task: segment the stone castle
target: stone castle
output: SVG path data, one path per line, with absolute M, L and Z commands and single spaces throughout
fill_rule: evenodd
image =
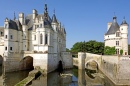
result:
M 109 22 L 108 25 L 108 29 L 104 36 L 104 38 L 105 46 L 114 47 L 115 47 L 117 56 L 119 53 L 120 55 L 120 50 L 123 50 L 123 55 L 128 55 L 128 28 L 129 26 L 126 21 L 124 17 L 124 19 L 120 25 L 120 27 L 117 22 L 116 17 L 113 17 L 113 22 Z
M 59 61 L 62 61 L 65 68 L 66 67 L 72 67 L 72 62 L 71 54 L 68 52 L 66 52 L 66 31 L 65 29 L 57 19 L 55 13 L 55 11 L 51 19 L 50 16 L 49 17 L 47 5 L 45 3 L 44 12 L 43 14 L 38 14 L 38 11 L 34 9 L 32 13 L 26 16 L 24 16 L 24 13 L 20 13 L 18 18 L 17 20 L 14 13 L 14 18 L 13 20 L 6 18 L 4 22 L 4 27 L 0 27 L 0 54 L 3 58 L 4 61 L 5 71 L 11 71 L 22 70 L 27 69 L 31 67 L 35 67 L 34 68 L 38 66 L 42 69 L 47 70 L 45 71 L 50 72 L 56 69 Z

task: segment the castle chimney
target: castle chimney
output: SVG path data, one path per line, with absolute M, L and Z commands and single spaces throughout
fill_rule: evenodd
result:
M 22 25 L 24 24 L 24 13 L 19 13 L 19 20 Z
M 33 9 L 33 20 L 36 18 L 37 14 L 37 10 L 35 9 Z

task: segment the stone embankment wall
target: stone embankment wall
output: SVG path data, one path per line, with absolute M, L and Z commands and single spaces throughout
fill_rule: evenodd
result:
M 119 70 L 118 75 L 119 77 L 117 78 L 122 79 L 130 79 L 130 57 L 129 56 L 127 57 L 120 57 L 119 63 L 118 66 L 118 72 Z
M 29 53 L 25 52 L 27 53 L 5 53 L 4 56 L 4 64 L 3 64 L 5 67 L 5 72 L 9 72 L 21 70 L 25 70 L 26 68 L 26 66 L 30 66 L 29 64 L 27 65 L 24 63 L 31 63 L 33 65 L 34 69 L 38 67 L 42 69 L 48 73 L 53 71 L 57 69 L 60 59 L 63 63 L 63 68 L 72 68 L 73 66 L 73 61 L 72 56 L 70 52 L 63 52 L 60 54 L 44 53 L 37 53 L 27 52 Z M 26 58 L 28 58 L 28 57 L 32 59 L 33 60 L 29 62 L 25 62 L 27 61 Z
M 63 63 L 63 68 L 65 69 L 74 67 L 73 66 L 73 61 L 72 54 L 69 52 L 62 52 L 62 55 L 61 55 Z
M 109 79 L 115 83 L 116 83 L 116 81 L 118 74 L 117 76 L 118 70 L 118 56 L 102 56 L 101 60 L 101 64 L 100 69 Z
M 15 53 L 15 56 L 14 53 L 10 53 L 9 56 L 11 57 L 7 57 L 5 56 L 3 60 L 4 62 L 3 63 L 4 67 L 4 71 L 7 72 L 17 71 L 21 69 L 19 69 L 20 58 L 18 58 L 22 55 L 21 54 Z

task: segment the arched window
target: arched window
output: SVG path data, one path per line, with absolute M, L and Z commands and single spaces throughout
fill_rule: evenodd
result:
M 45 38 L 45 44 L 48 44 L 48 35 L 46 33 Z
M 40 36 L 40 44 L 43 44 L 43 37 L 41 33 Z

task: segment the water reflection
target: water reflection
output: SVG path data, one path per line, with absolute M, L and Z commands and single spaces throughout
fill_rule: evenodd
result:
M 41 76 L 37 79 L 32 81 L 31 85 L 34 86 L 78 86 L 77 83 L 78 82 L 74 80 L 77 79 L 73 76 L 71 76 L 72 72 L 72 70 L 67 70 L 62 73 L 64 74 L 59 74 L 58 72 L 54 72 L 50 73 L 46 76 Z
M 57 71 L 50 73 L 46 76 L 43 76 L 43 75 L 38 78 L 37 79 L 32 81 L 28 86 L 115 86 L 110 80 L 99 71 L 98 73 L 93 72 L 95 71 L 87 70 L 79 70 L 75 68 L 73 69 L 63 71 L 63 75 L 60 75 Z M 4 75 L 1 70 L 0 71 L 0 86 L 3 86 L 3 82 L 5 82 L 6 86 L 13 86 L 20 81 L 24 79 L 28 75 L 29 71 L 21 71 L 17 72 L 5 73 L 5 79 L 3 79 L 3 75 Z M 1 69 L 2 69 L 1 67 L 0 65 L 0 69 Z M 68 74 L 72 74 L 72 76 L 70 75 Z M 67 74 L 69 75 L 66 75 Z
M 6 73 L 3 71 L 2 73 L 2 66 L 0 66 L 0 86 L 13 86 L 20 81 L 27 77 L 30 70 L 24 71 L 14 72 Z
M 73 74 L 73 76 L 60 76 L 58 72 L 54 72 L 50 73 L 46 76 L 41 76 L 37 79 L 32 81 L 33 82 L 29 85 L 34 86 L 115 86 L 112 82 L 99 71 L 100 72 L 96 73 L 94 71 L 86 70 L 82 70 L 74 69 L 72 70 L 66 70 L 65 69 L 64 74 Z

